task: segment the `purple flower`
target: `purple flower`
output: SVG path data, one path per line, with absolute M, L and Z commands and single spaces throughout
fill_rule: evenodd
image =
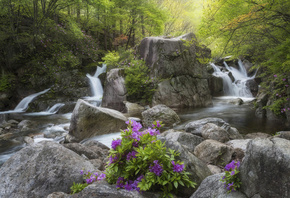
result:
M 182 172 L 184 169 L 184 164 L 177 164 L 176 162 L 176 165 L 174 161 L 171 162 L 173 166 L 173 172 Z
M 233 161 L 225 166 L 225 170 L 228 171 L 236 169 L 234 168 L 239 168 L 240 164 L 239 160 L 238 162 L 235 162 L 233 159 Z
M 161 176 L 161 175 L 163 171 L 163 169 L 161 165 L 159 163 L 158 165 L 158 160 L 154 160 L 156 161 L 153 161 L 154 165 L 150 165 L 149 170 L 151 172 L 155 173 L 155 175 L 160 176 Z
M 159 130 L 155 129 L 148 128 L 147 131 L 151 136 L 158 135 L 160 134 Z
M 230 175 L 233 176 L 235 173 L 235 171 L 232 171 Z
M 138 141 L 140 141 L 140 136 L 138 132 L 133 132 L 132 137 L 134 139 Z
M 281 80 L 286 81 L 286 79 L 284 78 Z
M 226 188 L 228 189 L 226 190 L 229 190 L 234 191 L 234 187 L 233 189 L 234 185 L 233 187 L 234 183 L 234 182 L 230 183 L 229 183 Z
M 98 181 L 102 180 L 106 178 L 106 174 L 102 173 L 101 173 L 99 177 L 97 179 Z
M 288 87 L 290 85 L 285 85 L 285 87 Z
M 133 147 L 138 147 L 138 142 L 134 142 L 132 143 Z
M 84 174 L 84 170 L 81 170 L 80 173 L 82 176 Z
M 137 158 L 136 157 L 137 152 L 135 151 L 131 151 L 133 152 L 129 152 L 127 155 L 127 159 L 128 161 L 133 158 Z
M 276 73 L 274 76 L 275 77 L 277 77 Z
M 118 188 L 124 188 L 124 186 L 125 180 L 124 182 L 124 177 L 120 177 L 117 179 L 116 186 Z
M 157 120 L 156 122 L 156 126 L 155 124 L 152 124 L 153 129 L 155 127 L 159 127 L 157 128 L 161 127 L 160 121 Z
M 116 162 L 118 160 L 118 156 L 112 157 L 111 155 L 109 158 L 109 165 Z
M 116 139 L 118 140 L 113 140 L 111 146 L 113 149 L 114 151 L 118 145 L 121 145 L 122 140 L 120 139 Z

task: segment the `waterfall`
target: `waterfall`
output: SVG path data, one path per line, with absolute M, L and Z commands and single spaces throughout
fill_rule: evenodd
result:
M 54 105 L 49 109 L 47 111 L 48 113 L 55 114 L 59 109 L 65 105 L 66 104 L 60 103 L 58 103 Z
M 27 109 L 30 102 L 31 102 L 38 96 L 45 93 L 51 89 L 47 89 L 41 92 L 30 95 L 26 97 L 22 100 L 20 102 L 15 108 L 14 111 L 17 112 L 23 112 Z
M 246 70 L 240 59 L 238 62 L 239 66 L 239 70 L 233 67 L 228 66 L 226 62 L 224 62 L 224 65 L 227 70 L 232 73 L 233 76 L 235 80 L 233 83 L 230 77 L 229 77 L 227 73 L 221 71 L 217 66 L 212 63 L 211 66 L 213 67 L 214 71 L 213 75 L 219 77 L 223 78 L 223 86 L 224 94 L 228 96 L 246 97 L 249 98 L 253 97 L 253 96 L 250 90 L 246 85 L 247 81 L 254 78 L 255 77 L 248 77 Z
M 91 97 L 87 97 L 86 99 L 99 102 L 102 100 L 103 94 L 103 88 L 100 79 L 97 77 L 101 74 L 105 72 L 106 72 L 106 66 L 104 63 L 101 68 L 98 66 L 96 71 L 94 75 L 95 76 L 92 76 L 89 74 L 86 75 L 89 79 L 92 95 Z

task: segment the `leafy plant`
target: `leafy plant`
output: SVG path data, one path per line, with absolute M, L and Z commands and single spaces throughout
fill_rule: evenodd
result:
M 238 172 L 239 165 L 240 167 L 240 163 L 239 161 L 235 162 L 233 159 L 233 161 L 225 166 L 225 176 L 222 177 L 221 181 L 225 183 L 225 185 L 224 185 L 227 190 L 228 193 L 237 191 L 240 188 L 241 182 L 238 176 L 239 170 Z
M 86 183 L 80 184 L 82 183 L 77 183 L 73 182 L 73 186 L 69 189 L 71 189 L 71 194 L 73 194 L 81 192 L 84 188 L 88 186 L 88 184 Z
M 117 188 L 123 188 L 130 191 L 132 190 L 136 190 L 140 192 L 144 191 L 161 189 L 164 193 L 163 196 L 170 196 L 172 191 L 177 189 L 179 185 L 189 187 L 193 187 L 197 184 L 189 180 L 189 173 L 185 171 L 185 166 L 183 162 L 177 161 L 174 158 L 180 154 L 170 149 L 167 150 L 163 143 L 155 137 L 160 133 L 159 130 L 162 125 L 160 121 L 155 121 L 151 128 L 141 131 L 142 125 L 135 121 L 127 121 L 128 126 L 127 129 L 121 132 L 121 139 L 112 140 L 112 148 L 109 155 L 109 161 L 106 167 L 106 176 L 108 182 L 112 184 L 117 184 Z

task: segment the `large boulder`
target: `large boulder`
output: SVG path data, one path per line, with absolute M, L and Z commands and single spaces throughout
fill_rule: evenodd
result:
M 69 193 L 73 182 L 80 183 L 84 180 L 80 174 L 80 170 L 84 169 L 89 170 L 93 170 L 94 166 L 82 157 L 68 149 L 57 143 L 49 141 L 45 141 L 40 143 L 28 146 L 16 153 L 8 160 L 3 165 L 0 170 L 0 181 L 1 185 L 0 192 L 0 197 L 19 198 L 28 198 L 32 197 L 39 198 L 45 197 L 51 193 L 59 191 Z
M 126 109 L 127 114 L 131 117 L 138 116 L 136 117 L 141 117 L 141 114 L 144 110 L 145 112 L 145 107 L 142 106 L 136 103 L 132 103 L 127 101 L 124 101 L 124 102 Z
M 186 167 L 186 172 L 187 170 L 190 174 L 189 176 L 190 180 L 196 182 L 198 187 L 203 180 L 208 176 L 212 174 L 211 172 L 204 162 L 199 159 L 188 150 L 186 146 L 184 146 L 178 142 L 169 140 L 164 137 L 158 135 L 158 139 L 165 143 L 166 148 L 169 148 L 177 151 L 181 154 L 177 157 L 177 160 L 183 161 Z M 196 189 L 190 188 L 182 187 L 178 189 L 178 196 L 185 197 L 189 197 L 195 190 Z
M 290 185 L 290 141 L 285 139 L 279 138 L 273 138 L 263 139 L 257 138 L 249 142 L 247 148 L 246 155 L 240 167 L 240 176 L 242 184 L 241 191 L 249 197 L 261 197 L 274 198 L 281 197 L 286 198 L 290 197 L 290 191 L 289 193 Z
M 223 94 L 223 79 L 220 77 L 216 77 L 218 76 L 211 75 L 211 76 L 208 81 L 209 85 L 209 88 L 211 92 L 211 95 L 215 96 L 219 96 Z
M 170 107 L 180 107 L 191 106 L 195 107 L 200 106 L 207 106 L 212 104 L 211 97 L 207 82 L 208 76 L 206 66 L 202 61 L 209 59 L 211 53 L 209 49 L 200 46 L 197 42 L 194 34 L 190 33 L 180 37 L 170 39 L 162 37 L 148 37 L 143 39 L 140 44 L 139 49 L 140 56 L 146 61 L 146 64 L 149 68 L 151 77 L 157 77 L 165 80 L 159 84 L 153 98 L 153 104 L 164 104 Z
M 206 163 L 208 163 L 216 165 L 224 166 L 230 162 L 232 158 L 233 152 L 234 154 L 234 150 L 232 147 L 228 146 L 227 145 L 214 140 L 205 140 L 195 148 L 194 152 L 195 153 L 193 154 Z
M 126 96 L 127 90 L 125 86 L 125 76 L 124 69 L 111 69 L 107 74 L 107 76 L 104 88 L 104 92 L 101 106 L 104 107 L 113 109 L 117 110 L 121 112 L 125 112 L 126 110 L 125 105 L 122 101 L 126 101 L 127 97 Z
M 66 139 L 71 142 L 78 142 L 84 139 L 99 135 L 116 132 L 121 131 L 119 130 L 127 128 L 125 122 L 127 119 L 121 112 L 111 109 L 99 107 L 94 106 L 88 103 L 83 100 L 79 99 L 72 114 L 70 127 L 69 129 L 69 133 Z
M 190 198 L 248 198 L 243 193 L 239 192 L 235 192 L 227 193 L 227 191 L 225 187 L 224 188 L 224 183 L 220 181 L 221 179 L 224 175 L 224 173 L 222 173 L 218 174 L 212 175 L 203 180 L 203 181 L 197 190 Z
M 256 83 L 255 79 L 250 79 L 246 81 L 246 87 L 248 87 L 254 97 L 257 95 L 259 87 L 258 86 L 257 81 Z
M 162 121 L 166 128 L 167 127 L 172 127 L 180 122 L 180 119 L 176 112 L 170 108 L 165 105 L 159 104 L 143 112 L 142 111 L 143 123 L 144 127 L 151 127 L 154 121 L 157 120 Z
M 229 139 L 228 134 L 226 130 L 212 123 L 207 123 L 207 124 L 203 126 L 202 131 L 202 137 L 205 139 L 212 139 L 221 142 L 225 143 L 223 142 L 229 141 Z

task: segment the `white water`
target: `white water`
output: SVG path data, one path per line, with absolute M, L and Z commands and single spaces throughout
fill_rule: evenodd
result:
M 98 66 L 96 71 L 93 77 L 89 74 L 85 75 L 89 78 L 91 88 L 92 96 L 86 98 L 87 100 L 100 102 L 102 100 L 103 94 L 103 88 L 100 79 L 97 77 L 101 74 L 105 72 L 106 72 L 106 66 L 104 63 L 101 68 Z
M 55 114 L 59 111 L 59 109 L 65 105 L 65 104 L 62 103 L 58 103 L 54 105 L 46 111 L 38 112 L 29 113 L 25 113 L 24 115 L 33 116 L 43 116 Z
M 233 83 L 230 77 L 229 77 L 227 73 L 223 72 L 215 65 L 213 63 L 211 64 L 215 72 L 212 74 L 223 79 L 223 86 L 224 94 L 227 96 L 232 96 L 249 98 L 253 98 L 253 96 L 250 90 L 246 85 L 247 80 L 254 79 L 255 75 L 252 77 L 248 77 L 247 72 L 241 60 L 238 61 L 239 69 L 233 68 L 234 67 L 229 67 L 226 62 L 224 62 L 225 68 L 230 72 L 231 72 L 235 80 Z

